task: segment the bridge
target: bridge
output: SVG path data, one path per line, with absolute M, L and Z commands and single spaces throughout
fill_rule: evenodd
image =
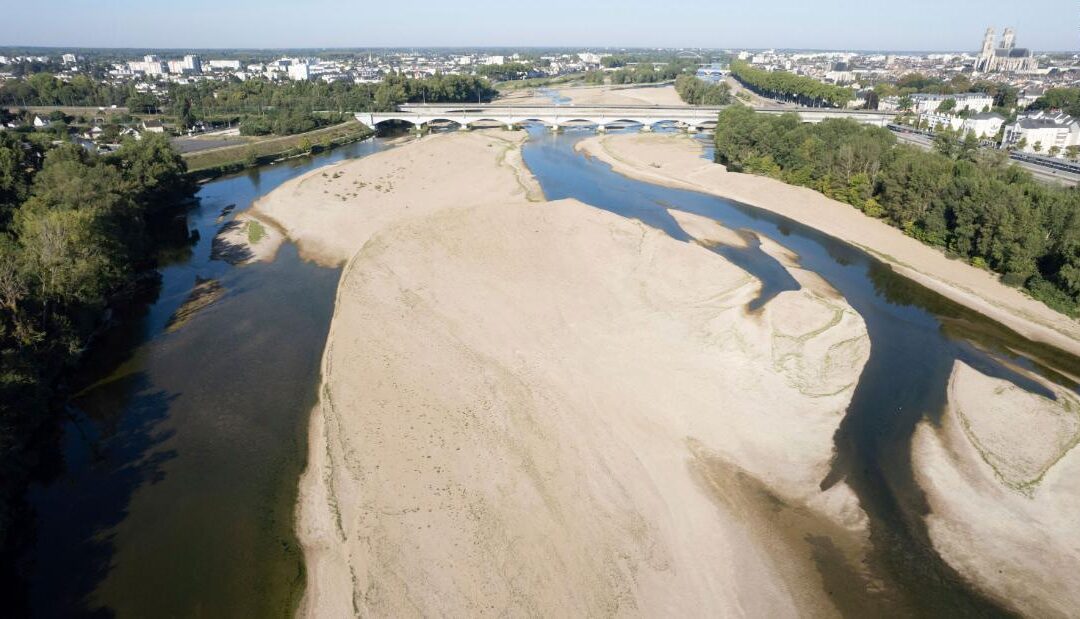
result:
M 389 121 L 405 122 L 419 128 L 432 123 L 455 123 L 465 129 L 477 123 L 500 124 L 510 129 L 528 123 L 541 123 L 555 130 L 569 126 L 591 125 L 601 131 L 610 126 L 640 125 L 646 132 L 658 124 L 675 125 L 692 132 L 715 128 L 718 113 L 725 107 L 638 105 L 559 105 L 460 104 L 403 104 L 396 111 L 383 113 L 356 113 L 356 119 L 370 127 Z M 850 110 L 831 108 L 801 108 L 793 106 L 755 108 L 765 114 L 799 113 L 804 122 L 816 123 L 829 118 L 850 118 L 863 123 L 884 127 L 891 122 L 894 115 L 878 111 Z

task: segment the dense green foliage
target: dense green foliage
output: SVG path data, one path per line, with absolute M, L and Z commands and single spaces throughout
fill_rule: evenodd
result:
M 787 100 L 808 106 L 826 106 L 841 107 L 854 97 L 851 89 L 823 83 L 812 78 L 782 71 L 767 71 L 755 68 L 745 62 L 736 60 L 731 63 L 730 69 L 733 76 L 748 89 L 762 96 Z
M 133 86 L 114 87 L 79 76 L 66 83 L 48 74 L 37 74 L 25 79 L 9 80 L 0 85 L 0 104 L 12 105 L 125 106 L 134 114 L 163 114 L 173 117 L 180 128 L 187 128 L 199 120 L 213 123 L 240 122 L 248 135 L 278 134 L 287 135 L 308 131 L 339 120 L 342 114 L 360 111 L 388 111 L 398 104 L 409 102 L 445 103 L 490 100 L 498 93 L 484 77 L 453 75 L 435 75 L 419 80 L 394 74 L 377 83 L 302 81 L 276 82 L 263 79 L 235 80 L 207 80 L 189 84 L 166 84 L 161 95 L 134 91 Z
M 1006 84 L 984 80 L 973 81 L 965 74 L 956 75 L 948 81 L 926 76 L 920 73 L 910 73 L 901 77 L 895 84 L 885 82 L 874 85 L 874 93 L 880 98 L 891 96 L 903 97 L 917 93 L 942 94 L 957 94 L 971 92 L 980 92 L 989 94 L 994 100 L 994 108 L 1005 116 L 1009 116 L 1010 110 L 1017 104 L 1018 90 L 1014 87 Z
M 795 113 L 776 117 L 756 113 L 741 105 L 721 111 L 715 138 L 717 160 L 735 169 L 766 175 L 811 188 L 855 206 L 870 216 L 882 218 L 915 238 L 1002 274 L 1006 284 L 1025 287 L 1032 295 L 1058 310 L 1075 315 L 1080 299 L 1080 191 L 1036 183 L 1027 171 L 1009 164 L 1000 153 L 983 153 L 959 140 L 937 145 L 942 152 L 925 152 L 909 145 L 899 145 L 888 129 L 864 126 L 849 120 L 828 120 L 816 125 L 803 124 Z
M 662 64 L 649 62 L 644 62 L 633 66 L 629 66 L 612 71 L 609 75 L 612 84 L 636 84 L 653 83 L 672 80 L 683 74 L 693 74 L 698 66 L 696 61 L 682 60 L 676 60 Z
M 1040 110 L 1061 110 L 1070 115 L 1076 117 L 1080 117 L 1080 88 L 1055 88 L 1048 90 L 1030 106 L 1031 109 Z
M 191 194 L 192 189 L 183 161 L 162 135 L 148 134 L 140 141 L 127 141 L 114 155 L 99 157 L 72 143 L 47 150 L 26 141 L 20 133 L 0 133 L 0 368 L 0 550 L 5 546 L 14 500 L 33 462 L 30 439 L 51 421 L 56 378 L 78 359 L 111 299 L 130 287 L 139 273 L 151 267 L 152 230 L 157 222 L 170 216 L 170 207 Z
M 0 105 L 39 106 L 97 106 L 124 105 L 128 98 L 137 94 L 132 85 L 112 85 L 80 75 L 74 77 L 67 81 L 61 80 L 48 73 L 36 73 L 25 78 L 7 80 L 0 84 Z
M 497 65 L 482 65 L 476 68 L 476 73 L 481 76 L 496 81 L 503 81 L 519 79 L 527 76 L 533 68 L 528 64 L 516 62 Z
M 726 83 L 710 83 L 690 75 L 679 75 L 675 81 L 675 88 L 682 100 L 690 105 L 726 105 L 731 103 L 730 89 Z

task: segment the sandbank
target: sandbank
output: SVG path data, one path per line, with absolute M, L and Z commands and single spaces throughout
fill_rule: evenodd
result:
M 884 222 L 865 215 L 850 205 L 828 198 L 818 192 L 765 177 L 729 172 L 722 166 L 701 158 L 701 144 L 685 135 L 647 134 L 620 134 L 586 138 L 577 144 L 578 150 L 607 163 L 618 173 L 650 182 L 712 194 L 777 213 L 859 247 L 888 264 L 899 273 L 961 304 L 977 311 L 1013 329 L 1025 337 L 1049 344 L 1080 356 L 1080 324 L 1015 289 L 1002 284 L 995 274 L 947 257 L 940 251 L 911 238 Z
M 297 532 L 306 552 L 308 585 L 301 612 L 304 616 L 525 614 L 534 615 L 836 615 L 838 611 L 811 559 L 808 537 L 832 539 L 857 576 L 867 523 L 852 492 L 842 483 L 823 493 L 819 486 L 833 455 L 833 438 L 870 351 L 864 322 L 842 299 L 809 289 L 783 292 L 752 314 L 745 308 L 762 287 L 756 279 L 704 247 L 674 240 L 658 230 L 572 200 L 539 203 L 511 153 L 493 154 L 513 136 L 454 133 L 430 137 L 353 162 L 318 170 L 277 190 L 258 203 L 308 254 L 345 264 L 323 363 L 323 382 L 310 425 L 308 466 L 301 482 Z

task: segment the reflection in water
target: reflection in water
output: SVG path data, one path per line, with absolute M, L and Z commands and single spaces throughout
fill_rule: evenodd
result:
M 823 489 L 845 479 L 869 516 L 872 547 L 869 566 L 884 587 L 847 579 L 845 592 L 830 592 L 838 606 L 850 615 L 887 611 L 891 614 L 939 614 L 955 616 L 993 616 L 1005 614 L 1001 608 L 970 588 L 931 548 L 924 520 L 928 506 L 913 477 L 910 445 L 915 426 L 924 416 L 936 421 L 944 409 L 947 383 L 955 361 L 961 360 L 992 376 L 1009 380 L 1022 388 L 1044 394 L 1048 392 L 1015 368 L 1028 368 L 1072 389 L 1077 386 L 1061 374 L 1078 375 L 1080 359 L 1029 340 L 895 273 L 888 267 L 861 251 L 780 216 L 707 195 L 656 186 L 619 176 L 600 162 L 585 159 L 573 152 L 574 136 L 536 133 L 524 148 L 525 161 L 539 180 L 548 199 L 576 198 L 593 206 L 642 221 L 684 241 L 688 238 L 666 211 L 668 206 L 717 220 L 733 230 L 745 230 L 770 238 L 796 254 L 802 267 L 819 274 L 840 292 L 865 321 L 871 343 L 871 354 L 835 439 L 835 461 Z M 762 303 L 780 291 L 797 288 L 788 271 L 754 245 L 748 250 L 727 247 L 714 249 L 764 282 Z M 834 563 L 818 563 L 826 582 L 844 582 L 835 576 L 844 568 Z M 828 545 L 819 539 L 813 543 L 814 555 L 829 561 Z
M 195 234 L 196 244 L 163 259 L 158 296 L 105 336 L 87 360 L 63 435 L 61 459 L 53 481 L 33 487 L 29 498 L 36 512 L 33 546 L 20 567 L 27 582 L 30 611 L 37 616 L 291 616 L 303 581 L 303 565 L 291 526 L 297 480 L 305 458 L 307 416 L 315 399 L 321 355 L 330 319 L 338 271 L 303 262 L 292 245 L 283 248 L 274 263 L 237 267 L 211 257 L 215 232 L 258 197 L 291 178 L 332 161 L 377 151 L 381 144 L 371 141 L 213 181 L 199 189 L 200 203 L 188 214 L 187 224 Z
M 307 415 L 312 405 L 339 273 L 301 261 L 292 245 L 283 247 L 274 263 L 237 267 L 210 257 L 221 211 L 233 203 L 242 211 L 258 196 L 317 165 L 378 150 L 378 142 L 367 142 L 205 184 L 187 222 L 199 240 L 164 262 L 158 299 L 107 337 L 89 361 L 64 434 L 62 468 L 51 482 L 34 487 L 30 498 L 38 514 L 33 548 L 22 564 L 37 615 L 209 616 L 277 616 L 291 614 L 304 574 L 291 527 L 297 480 L 304 459 Z M 872 592 L 843 566 L 842 554 L 828 535 L 806 533 L 805 539 L 839 608 L 853 615 L 886 608 L 892 614 L 997 615 L 1002 611 L 976 594 L 932 551 L 922 518 L 928 508 L 911 472 L 910 441 L 916 422 L 941 413 L 948 377 L 957 358 L 1031 391 L 1040 389 L 1022 370 L 1034 371 L 1074 388 L 1067 376 L 1080 376 L 1080 362 L 1072 356 L 1032 342 L 898 275 L 864 253 L 789 220 L 713 197 L 631 181 L 571 151 L 577 131 L 565 135 L 535 134 L 525 147 L 525 159 L 550 199 L 571 197 L 656 227 L 683 241 L 691 240 L 666 210 L 671 207 L 719 220 L 730 228 L 766 236 L 797 254 L 803 267 L 824 277 L 863 316 L 872 342 L 870 357 L 836 438 L 836 459 L 823 487 L 846 480 L 871 518 L 871 570 L 883 584 Z M 723 255 L 764 282 L 757 306 L 799 284 L 754 241 L 747 249 L 715 248 Z M 172 333 L 166 328 L 200 282 L 215 281 L 223 294 L 194 312 Z

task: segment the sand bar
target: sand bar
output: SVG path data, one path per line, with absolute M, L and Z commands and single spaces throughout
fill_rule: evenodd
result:
M 709 193 L 780 214 L 861 248 L 892 266 L 897 272 L 1009 327 L 1026 337 L 1055 346 L 1080 356 L 1080 323 L 1029 297 L 1019 290 L 1003 285 L 995 274 L 946 257 L 942 252 L 905 235 L 885 222 L 869 217 L 849 205 L 826 197 L 818 192 L 761 176 L 727 172 L 724 167 L 701 158 L 701 143 L 683 135 L 639 134 L 620 134 L 588 138 L 578 143 L 578 149 L 611 165 L 616 172 L 650 182 Z
M 320 402 L 312 414 L 308 467 L 301 482 L 298 533 L 306 551 L 308 586 L 302 612 L 305 616 L 530 614 L 555 615 L 836 615 L 805 538 L 826 535 L 846 553 L 855 573 L 866 534 L 866 520 L 847 485 L 819 490 L 833 452 L 832 440 L 870 350 L 864 323 L 843 300 L 808 289 L 782 293 L 754 314 L 745 309 L 761 283 L 708 249 L 575 201 L 533 202 L 512 156 L 494 154 L 503 136 L 457 133 L 434 137 L 309 175 L 274 192 L 259 202 L 305 250 L 324 260 L 346 261 L 323 364 Z M 391 175 L 390 189 L 334 200 L 323 197 L 328 184 Z M 333 225 L 307 222 L 314 204 Z

